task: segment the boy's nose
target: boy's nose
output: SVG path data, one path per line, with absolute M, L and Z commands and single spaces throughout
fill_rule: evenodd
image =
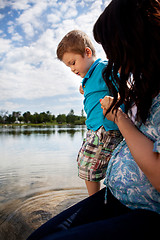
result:
M 75 69 L 72 65 L 71 70 L 73 72 L 75 72 Z

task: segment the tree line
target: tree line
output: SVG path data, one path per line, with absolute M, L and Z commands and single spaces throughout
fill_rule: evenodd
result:
M 24 123 L 29 124 L 27 123 L 38 124 L 46 123 L 61 124 L 71 124 L 80 125 L 85 124 L 86 117 L 84 116 L 84 112 L 82 108 L 81 115 L 82 116 L 75 115 L 73 110 L 72 108 L 68 114 L 60 114 L 56 116 L 55 115 L 50 113 L 50 111 L 38 113 L 36 112 L 33 114 L 32 115 L 29 111 L 25 112 L 22 115 L 20 111 L 16 112 L 11 112 L 13 113 L 9 114 L 8 111 L 1 110 L 0 113 L 0 124 L 9 124 L 18 123 L 22 124 Z

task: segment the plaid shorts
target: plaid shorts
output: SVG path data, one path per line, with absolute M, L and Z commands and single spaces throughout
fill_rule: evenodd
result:
M 102 125 L 97 131 L 89 130 L 87 132 L 86 137 L 83 142 L 81 149 L 79 151 L 77 159 L 78 165 L 78 176 L 83 179 L 86 180 L 90 181 L 97 182 L 104 178 L 105 176 L 107 167 L 113 151 L 123 138 L 119 130 L 114 130 L 106 131 Z

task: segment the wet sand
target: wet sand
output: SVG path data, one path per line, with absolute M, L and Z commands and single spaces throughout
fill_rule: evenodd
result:
M 52 191 L 37 193 L 31 196 L 28 196 L 25 198 L 13 201 L 9 203 L 3 205 L 0 209 L 0 240 L 25 240 L 32 232 L 54 216 L 64 210 L 81 200 L 87 197 L 86 189 L 80 188 L 73 189 L 61 189 Z

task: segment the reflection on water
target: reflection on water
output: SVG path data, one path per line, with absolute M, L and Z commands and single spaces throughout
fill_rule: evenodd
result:
M 86 130 L 85 126 L 48 126 L 30 127 L 23 125 L 21 126 L 16 126 L 18 127 L 13 126 L 9 127 L 1 127 L 0 130 L 0 136 L 3 135 L 7 134 L 14 135 L 22 135 L 20 134 L 26 135 L 30 135 L 35 133 L 36 134 L 48 134 L 46 135 L 55 134 L 57 130 L 58 133 L 67 133 L 71 135 L 72 137 L 78 131 L 80 131 L 82 134 L 83 135 Z
M 54 201 L 56 204 L 56 195 L 58 199 L 57 191 L 62 192 L 71 189 L 72 195 L 78 190 L 84 196 L 85 187 L 83 181 L 77 177 L 77 168 L 76 157 L 86 131 L 85 126 L 80 126 L 72 127 L 68 126 L 42 127 L 34 128 L 23 126 L 24 127 L 4 128 L 0 128 L 0 225 L 0 239 L 3 240 L 4 227 L 9 216 L 19 207 L 19 210 L 23 205 L 23 201 L 30 201 L 31 204 L 34 199 L 30 197 L 47 193 L 54 194 Z M 45 212 L 45 206 L 43 210 Z M 3 225 L 3 231 L 1 230 Z

